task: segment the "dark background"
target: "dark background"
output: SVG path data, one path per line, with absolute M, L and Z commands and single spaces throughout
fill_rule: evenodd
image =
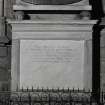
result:
M 92 18 L 95 19 L 99 19 L 104 16 L 104 14 L 102 4 L 102 0 L 89 0 L 90 4 L 92 4 Z

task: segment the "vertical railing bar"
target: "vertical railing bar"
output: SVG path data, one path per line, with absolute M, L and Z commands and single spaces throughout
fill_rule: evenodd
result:
M 69 104 L 72 105 L 72 100 L 71 91 L 69 91 Z
M 102 90 L 102 98 L 101 101 L 102 99 L 102 104 L 104 105 L 104 92 Z
M 91 96 L 90 97 L 90 105 L 92 105 L 92 102 L 93 98 L 92 100 L 93 96 L 93 94 L 94 93 L 90 92 Z
M 29 92 L 28 96 L 29 100 L 29 105 L 31 105 L 32 101 L 31 103 L 31 96 Z

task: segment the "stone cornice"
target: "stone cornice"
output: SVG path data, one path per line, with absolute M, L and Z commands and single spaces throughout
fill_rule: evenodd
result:
M 90 10 L 93 8 L 89 5 L 14 5 L 13 8 L 13 10 Z
M 92 31 L 92 29 L 93 25 L 97 23 L 97 20 L 58 20 L 60 21 L 52 20 L 33 20 L 35 21 L 31 20 L 15 21 L 8 20 L 8 23 L 12 25 L 12 32 L 20 32 L 18 31 L 23 32 L 21 31 L 25 32 L 23 31 L 28 32 L 43 31 Z
M 58 20 L 60 21 L 56 20 L 58 21 L 54 20 L 44 20 L 38 19 L 40 20 L 25 20 L 19 21 L 21 20 L 17 21 L 19 20 L 14 21 L 16 20 L 8 20 L 7 19 L 8 23 L 13 24 L 35 24 L 39 23 L 37 24 L 41 23 L 44 24 L 42 23 L 46 24 L 50 24 L 48 23 L 52 24 L 50 23 L 59 24 L 75 24 L 82 25 L 80 24 L 87 25 L 91 25 L 96 24 L 97 20 Z

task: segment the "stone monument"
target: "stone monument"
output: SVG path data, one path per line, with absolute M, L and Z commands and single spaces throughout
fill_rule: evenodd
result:
M 17 86 L 19 89 L 24 88 L 32 88 L 32 86 L 35 88 L 39 87 L 40 88 L 53 88 L 55 89 L 59 87 L 60 88 L 76 88 L 74 89 L 80 88 L 81 90 L 85 88 L 88 89 L 92 89 L 92 35 L 93 29 L 92 31 L 93 26 L 98 21 L 94 20 L 91 20 L 90 17 L 91 6 L 89 5 L 88 0 L 83 0 L 79 2 L 71 4 L 63 5 L 39 5 L 29 4 L 19 0 L 17 0 L 17 4 L 13 6 L 15 12 L 16 18 L 15 20 L 8 20 L 8 23 L 11 24 L 12 28 L 12 50 L 11 77 L 12 75 L 11 88 L 12 90 L 16 90 Z M 40 11 L 44 11 L 42 10 L 51 11 L 64 11 L 62 12 L 69 11 L 78 11 L 78 13 L 73 14 L 75 13 L 69 12 L 72 14 L 41 14 Z M 30 20 L 24 20 L 24 15 L 26 15 L 30 16 Z M 31 14 L 30 11 L 34 11 L 34 14 Z M 36 11 L 40 10 L 37 15 L 36 12 Z

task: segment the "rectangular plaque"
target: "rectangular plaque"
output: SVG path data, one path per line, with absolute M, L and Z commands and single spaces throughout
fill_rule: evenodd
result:
M 78 88 L 83 89 L 84 87 L 84 51 L 85 49 L 84 42 L 85 44 L 84 40 L 78 40 L 80 41 L 74 40 L 20 40 L 20 88 L 22 87 L 27 88 L 27 87 L 31 88 L 33 86 L 34 88 L 38 87 L 40 88 L 44 87 L 45 89 L 46 87 L 53 88 L 74 88 Z

